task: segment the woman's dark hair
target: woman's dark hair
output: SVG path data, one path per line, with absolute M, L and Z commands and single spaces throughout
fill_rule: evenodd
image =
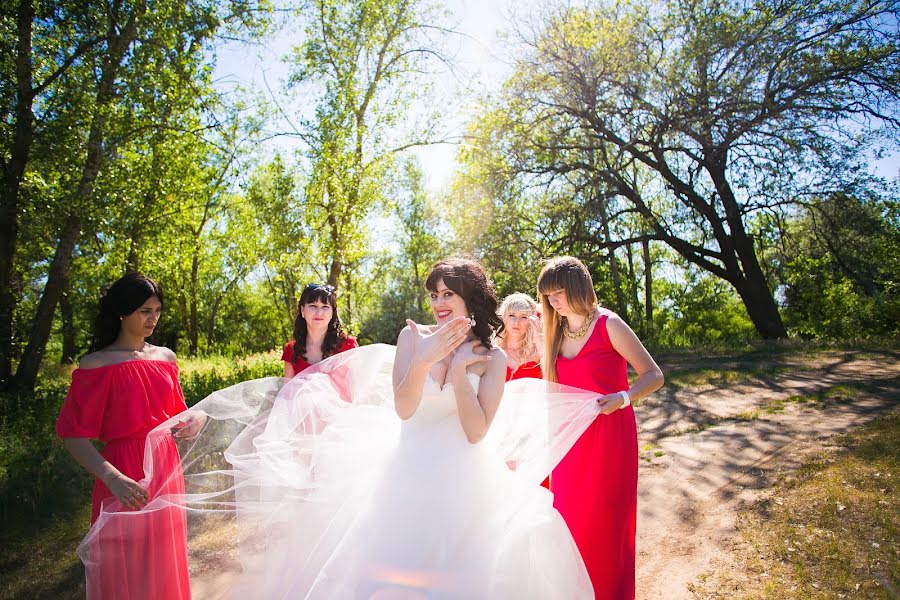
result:
M 476 323 L 472 331 L 486 349 L 492 348 L 491 339 L 503 331 L 504 325 L 502 319 L 497 315 L 498 301 L 492 281 L 488 279 L 484 270 L 480 263 L 473 259 L 464 257 L 451 257 L 438 262 L 433 266 L 424 286 L 431 292 L 437 292 L 437 283 L 442 280 L 446 287 L 462 297 L 468 310 L 472 315 Z
M 117 339 L 121 329 L 121 318 L 129 315 L 139 308 L 150 298 L 155 296 L 162 304 L 163 300 L 163 293 L 161 287 L 153 279 L 136 272 L 127 274 L 112 283 L 102 295 L 99 302 L 99 311 L 94 321 L 92 340 L 88 352 L 94 352 L 110 345 Z
M 332 314 L 322 346 L 322 358 L 330 357 L 348 337 L 339 316 L 335 295 L 335 289 L 332 285 L 318 284 L 308 284 L 301 294 L 298 304 L 298 309 L 294 324 L 293 335 L 295 342 L 291 361 L 296 361 L 298 357 L 306 359 L 307 324 L 300 309 L 305 305 L 318 301 L 325 304 L 329 304 L 332 308 Z

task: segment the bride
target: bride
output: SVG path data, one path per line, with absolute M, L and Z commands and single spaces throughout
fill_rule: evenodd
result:
M 595 394 L 540 380 L 520 380 L 504 385 L 506 360 L 490 340 L 502 327 L 492 286 L 478 262 L 454 257 L 437 263 L 426 281 L 436 325 L 424 326 L 408 321 L 395 346 L 372 345 L 335 355 L 288 381 L 272 378 L 247 382 L 214 393 L 193 407 L 209 416 L 206 428 L 195 441 L 181 441 L 186 494 L 154 497 L 141 511 L 147 512 L 174 505 L 187 511 L 193 598 L 426 599 L 593 599 L 592 585 L 567 527 L 552 505 L 552 495 L 539 484 L 598 414 Z M 145 453 L 147 480 L 153 478 L 157 439 L 170 434 L 177 417 L 151 431 Z M 127 531 L 136 513 L 109 512 L 94 527 L 113 526 Z M 90 547 L 90 532 L 79 552 L 103 561 L 102 549 Z

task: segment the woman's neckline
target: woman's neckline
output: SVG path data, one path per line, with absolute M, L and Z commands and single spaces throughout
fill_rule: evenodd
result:
M 585 342 L 579 350 L 573 357 L 569 358 L 561 354 L 561 353 L 557 355 L 557 359 L 561 359 L 571 361 L 578 359 L 581 354 L 591 341 L 599 324 L 600 319 L 604 316 L 602 311 L 597 306 L 594 310 L 598 313 L 591 325 L 591 329 L 589 334 L 587 334 L 587 338 Z
M 430 370 L 427 375 L 427 379 L 430 379 L 440 391 L 442 391 L 449 386 L 452 386 L 452 382 L 449 377 L 446 377 L 443 385 L 440 385 L 438 381 L 433 377 Z M 480 378 L 483 376 L 473 371 L 466 370 L 466 377 L 473 376 Z
M 176 362 L 171 361 L 164 359 L 146 359 L 136 358 L 109 364 L 87 368 L 78 366 L 77 370 L 84 371 L 94 371 L 131 363 L 163 363 L 177 366 Z

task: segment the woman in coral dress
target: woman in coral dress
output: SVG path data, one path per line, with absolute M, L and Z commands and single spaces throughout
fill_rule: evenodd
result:
M 628 325 L 615 313 L 598 307 L 590 274 L 584 264 L 571 256 L 550 259 L 539 276 L 538 289 L 543 305 L 545 349 L 544 373 L 547 380 L 598 392 L 601 413 L 552 472 L 551 483 L 555 506 L 566 521 L 580 551 L 592 581 L 596 598 L 614 600 L 633 599 L 635 594 L 635 549 L 638 461 L 636 424 L 631 402 L 649 395 L 663 385 L 663 373 Z M 638 376 L 630 386 L 627 375 L 627 364 L 631 364 Z
M 148 431 L 186 409 L 174 354 L 166 348 L 153 346 L 143 341 L 154 331 L 162 306 L 162 291 L 153 280 L 138 274 L 129 274 L 115 282 L 101 300 L 90 354 L 86 355 L 72 375 L 72 383 L 58 418 L 56 431 L 73 457 L 96 478 L 93 490 L 91 529 L 78 550 L 86 568 L 88 599 L 190 598 L 184 510 L 169 505 L 139 520 L 140 526 L 122 529 L 109 516 L 142 509 L 154 496 L 184 493 L 179 454 L 171 435 L 153 437 L 150 452 L 154 474 L 145 473 L 145 448 Z M 177 436 L 195 436 L 203 426 L 203 418 L 185 413 L 184 420 L 175 426 Z M 89 440 L 98 440 L 104 445 L 99 453 Z
M 281 358 L 285 365 L 285 377 L 290 378 L 332 355 L 358 347 L 356 339 L 348 335 L 340 319 L 333 286 L 325 284 L 308 284 L 304 289 L 299 300 L 298 313 L 294 321 L 293 339 L 286 344 Z

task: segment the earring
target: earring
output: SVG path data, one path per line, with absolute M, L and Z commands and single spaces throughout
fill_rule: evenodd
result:
M 474 313 L 470 313 L 469 317 L 469 321 L 470 327 L 474 327 L 473 328 L 476 326 L 476 321 L 474 317 Z

